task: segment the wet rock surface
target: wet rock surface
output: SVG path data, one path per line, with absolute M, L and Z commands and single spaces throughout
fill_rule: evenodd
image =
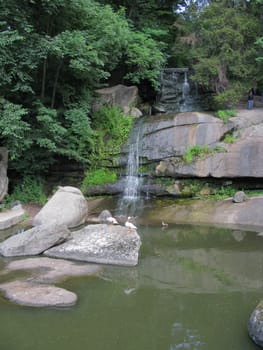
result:
M 96 276 L 101 271 L 102 267 L 94 264 L 80 264 L 70 261 L 53 259 L 44 257 L 39 257 L 37 258 L 29 258 L 12 261 L 7 264 L 0 277 L 3 278 L 7 278 L 9 274 L 15 271 L 26 271 L 31 274 L 31 277 L 26 277 L 23 279 L 12 281 L 8 281 L 0 284 L 0 289 L 6 298 L 20 305 L 35 307 L 67 307 L 75 305 L 78 299 L 77 295 L 73 292 L 67 290 L 53 285 L 53 284 L 70 277 L 75 276 Z

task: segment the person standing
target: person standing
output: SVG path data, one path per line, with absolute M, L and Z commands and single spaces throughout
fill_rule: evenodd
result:
M 252 89 L 249 91 L 248 98 L 248 100 L 247 109 L 252 110 L 253 108 L 254 99 L 254 95 Z

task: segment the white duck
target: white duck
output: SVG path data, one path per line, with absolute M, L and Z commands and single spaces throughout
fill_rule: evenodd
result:
M 168 224 L 163 221 L 162 222 L 162 227 L 168 227 Z
M 117 220 L 113 217 L 107 217 L 106 222 L 107 220 L 107 223 L 115 225 L 118 225 L 119 224 Z
M 126 222 L 125 223 L 125 228 L 126 226 L 129 230 L 129 232 L 133 230 L 137 230 L 137 228 L 134 224 L 130 222 L 131 218 L 132 217 L 128 217 Z

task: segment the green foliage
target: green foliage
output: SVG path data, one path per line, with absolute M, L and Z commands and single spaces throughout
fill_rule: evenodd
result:
M 113 170 L 105 169 L 107 168 L 102 168 L 100 169 L 90 170 L 85 173 L 85 177 L 82 184 L 81 189 L 84 193 L 89 186 L 97 185 L 101 185 L 109 183 L 113 183 L 117 181 L 117 174 Z
M 215 93 L 214 103 L 216 108 L 232 108 L 244 93 L 251 85 L 254 78 L 259 76 L 262 67 L 254 62 L 258 54 L 258 49 L 255 45 L 255 39 L 261 35 L 262 31 L 262 19 L 260 13 L 262 14 L 262 5 L 253 1 L 227 1 L 211 1 L 207 2 L 207 6 L 203 6 L 201 11 L 199 6 L 193 6 L 192 0 L 187 7 L 177 24 L 178 28 L 179 39 L 176 43 L 175 50 L 179 48 L 178 52 L 184 63 L 193 68 L 193 73 L 191 79 L 203 87 L 204 90 Z
M 148 35 L 144 33 L 140 32 L 131 32 L 130 39 L 127 47 L 126 54 L 127 58 L 126 63 L 129 70 L 129 73 L 126 74 L 125 78 L 134 84 L 138 84 L 144 80 L 148 80 L 154 88 L 155 90 L 159 90 L 159 84 L 157 78 L 159 75 L 161 69 L 165 62 L 164 56 L 160 49 L 160 44 L 155 41 Z
M 224 121 L 225 124 L 227 124 L 229 120 L 229 118 L 234 117 L 236 117 L 237 113 L 236 110 L 232 110 L 229 109 L 225 110 L 219 110 L 216 112 L 216 116 Z
M 218 200 L 227 199 L 225 198 L 233 197 L 237 191 L 236 188 L 234 188 L 230 186 L 221 186 L 220 188 L 216 189 L 214 194 L 211 196 L 210 197 L 211 199 Z
M 233 135 L 227 134 L 224 138 L 223 142 L 228 143 L 235 143 L 236 141 L 236 139 Z
M 202 158 L 210 154 L 212 154 L 220 152 L 225 152 L 225 150 L 222 146 L 218 145 L 217 145 L 213 148 L 209 148 L 209 146 L 207 145 L 202 146 L 198 145 L 194 145 L 193 147 L 188 147 L 185 154 L 184 153 L 183 159 L 186 163 L 190 164 L 193 160 L 200 158 Z
M 0 24 L 0 71 L 1 75 L 0 88 L 0 142 L 10 150 L 11 168 L 23 174 L 47 172 L 51 166 L 61 158 L 74 160 L 85 166 L 96 157 L 103 159 L 105 153 L 114 153 L 120 147 L 119 143 L 126 138 L 130 122 L 129 118 L 116 120 L 112 117 L 108 118 L 103 127 L 95 131 L 94 118 L 91 122 L 91 107 L 95 89 L 104 86 L 113 71 L 122 66 L 127 81 L 138 84 L 147 80 L 156 90 L 160 69 L 164 62 L 163 46 L 158 41 L 166 36 L 166 30 L 152 26 L 142 31 L 135 30 L 131 22 L 126 19 L 124 10 L 113 11 L 112 7 L 93 0 L 83 0 L 25 1 L 13 0 L 6 2 L 0 0 L 1 19 Z M 110 131 L 104 127 L 108 122 L 115 126 Z M 103 144 L 105 140 L 109 151 L 107 152 Z M 141 4 L 144 9 L 146 4 Z
M 8 149 L 9 153 L 9 157 L 11 161 L 15 161 L 23 156 L 24 152 L 26 152 L 30 147 L 33 142 L 26 137 L 27 133 L 31 131 L 30 124 L 24 121 L 22 118 L 28 114 L 28 110 L 19 105 L 10 102 L 0 97 L 0 143 Z
M 23 203 L 34 203 L 38 204 L 43 205 L 46 203 L 47 199 L 44 189 L 44 181 L 39 178 L 34 178 L 27 176 L 25 176 L 22 180 L 21 182 L 14 186 L 14 188 L 11 194 L 7 195 L 4 200 L 5 200 L 5 203 L 9 203 L 13 202 L 17 200 L 21 201 Z
M 183 158 L 185 162 L 189 164 L 190 163 L 192 162 L 194 158 L 201 158 L 210 153 L 210 150 L 208 145 L 201 146 L 199 145 L 194 145 L 194 146 L 190 148 L 188 147 L 185 154 Z
M 116 159 L 113 157 L 118 155 L 120 151 L 121 147 L 127 140 L 129 136 L 130 130 L 132 126 L 132 118 L 127 116 L 123 114 L 119 108 L 115 106 L 103 106 L 98 112 L 94 114 L 93 119 L 92 125 L 95 132 L 95 138 L 93 151 L 91 159 L 92 162 L 91 167 L 95 168 L 109 165 L 114 166 Z

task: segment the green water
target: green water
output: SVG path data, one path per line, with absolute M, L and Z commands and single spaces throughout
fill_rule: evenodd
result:
M 251 350 L 259 348 L 248 338 L 246 325 L 249 315 L 263 295 L 263 239 L 255 233 L 203 227 L 176 225 L 163 230 L 159 227 L 139 227 L 138 232 L 142 238 L 142 245 L 138 267 L 130 268 L 107 266 L 99 277 L 70 278 L 62 286 L 75 292 L 79 298 L 78 304 L 74 307 L 65 310 L 47 309 L 39 309 L 17 306 L 0 297 L 0 350 L 132 350 L 173 350 L 177 349 L 206 350 Z M 0 262 L 0 270 L 5 265 L 3 258 Z

